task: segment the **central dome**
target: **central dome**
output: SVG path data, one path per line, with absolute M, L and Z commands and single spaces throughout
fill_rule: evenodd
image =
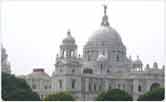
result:
M 91 41 L 100 42 L 111 42 L 109 43 L 121 42 L 121 39 L 120 35 L 116 32 L 117 31 L 112 28 L 108 26 L 102 26 L 97 30 L 95 31 L 93 35 L 89 38 L 88 42 L 93 42 Z
M 125 61 L 126 57 L 126 48 L 123 43 L 119 34 L 116 30 L 111 27 L 108 21 L 108 17 L 106 13 L 106 6 L 104 6 L 104 17 L 103 15 L 102 20 L 100 28 L 96 30 L 93 34 L 88 40 L 88 41 L 85 45 L 83 51 L 83 57 L 84 55 L 86 60 L 87 59 L 89 61 L 95 61 L 97 60 L 99 55 L 101 54 L 105 56 L 107 56 L 107 61 L 115 65 L 115 63 L 121 62 L 123 63 Z M 102 56 L 102 59 L 106 59 Z
M 100 43 L 106 42 L 110 44 L 118 43 L 118 44 L 122 43 L 120 35 L 115 31 L 117 30 L 115 30 L 111 27 L 110 26 L 108 19 L 108 17 L 106 13 L 106 11 L 107 7 L 105 5 L 104 8 L 104 15 L 102 19 L 101 26 L 98 30 L 96 30 L 92 36 L 88 39 L 88 43 L 97 42 L 102 42 Z

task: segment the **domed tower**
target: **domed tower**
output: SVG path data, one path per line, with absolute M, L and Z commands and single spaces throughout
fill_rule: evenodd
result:
M 83 52 L 83 54 L 84 60 L 90 63 L 92 63 L 96 62 L 97 58 L 101 52 L 104 56 L 108 57 L 107 58 L 107 63 L 109 64 L 108 67 L 113 71 L 123 70 L 126 71 L 130 70 L 123 67 L 128 67 L 129 60 L 128 59 L 126 56 L 126 48 L 123 43 L 120 36 L 116 30 L 111 27 L 108 20 L 107 11 L 107 6 L 104 6 L 104 16 L 103 16 L 100 28 L 94 32 L 94 33 L 88 40 L 88 41 L 84 47 Z M 113 70 L 114 69 L 116 70 Z
M 138 55 L 137 58 L 133 63 L 133 67 L 134 71 L 143 71 L 143 67 L 142 69 L 143 65 L 143 64 Z M 148 65 L 147 67 L 149 67 Z
M 77 51 L 77 45 L 75 44 L 75 40 L 71 35 L 70 29 L 67 33 L 67 37 L 61 42 L 63 42 L 61 46 L 60 47 L 60 57 L 63 57 L 61 58 L 66 57 L 76 57 L 76 51 L 77 53 L 76 49 Z
M 81 89 L 81 77 L 77 76 L 81 74 L 81 67 L 80 60 L 80 56 L 77 56 L 77 45 L 75 44 L 75 40 L 72 36 L 70 31 L 67 32 L 67 37 L 63 39 L 62 44 L 60 46 L 60 55 L 61 56 L 57 55 L 55 65 L 55 71 L 53 72 L 52 81 L 52 89 L 53 93 L 57 92 L 66 91 L 66 90 L 74 93 L 72 94 L 75 95 L 76 91 L 80 91 Z M 75 96 L 78 97 L 80 96 Z

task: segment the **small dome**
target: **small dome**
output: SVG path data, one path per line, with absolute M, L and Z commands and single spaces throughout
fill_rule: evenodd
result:
M 107 60 L 106 56 L 105 56 L 101 54 L 100 54 L 97 59 L 97 61 L 102 62 L 106 61 Z
M 153 63 L 153 68 L 157 69 L 158 67 L 158 63 L 156 62 Z
M 64 38 L 63 43 L 75 43 L 75 39 L 71 36 L 71 32 L 69 31 L 67 32 L 67 36 L 68 37 Z
M 146 66 L 146 69 L 150 69 L 150 67 L 148 63 Z
M 49 79 L 50 78 L 48 74 L 46 73 L 45 73 L 44 69 L 40 68 L 33 69 L 33 72 L 28 75 L 28 78 L 39 79 Z
M 134 64 L 141 65 L 142 65 L 142 62 L 139 58 L 139 56 L 137 56 L 137 60 L 134 61 Z

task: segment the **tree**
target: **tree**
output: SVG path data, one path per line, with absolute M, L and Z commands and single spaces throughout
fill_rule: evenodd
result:
M 98 95 L 96 99 L 98 101 L 132 101 L 132 97 L 126 92 L 122 90 L 118 89 L 114 89 L 110 90 L 106 91 L 108 92 L 103 92 Z
M 164 100 L 164 95 L 165 91 L 164 93 L 164 88 L 156 88 L 152 90 L 147 92 L 145 94 L 138 96 L 140 97 L 136 100 L 141 101 L 160 101 Z
M 44 100 L 47 101 L 74 101 L 74 97 L 68 92 L 61 92 L 54 94 L 50 94 L 47 96 L 46 96 Z
M 6 101 L 35 101 L 40 100 L 40 97 L 36 94 L 38 93 L 33 92 L 24 79 L 21 79 L 17 78 L 13 75 L 8 74 L 6 73 L 2 73 L 2 99 Z

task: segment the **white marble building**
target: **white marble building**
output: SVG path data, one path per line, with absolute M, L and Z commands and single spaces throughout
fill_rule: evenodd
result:
M 77 45 L 74 38 L 72 36 L 70 31 L 67 32 L 67 36 L 62 42 L 60 46 L 60 54 L 57 54 L 56 59 L 55 66 L 55 70 L 50 78 L 47 74 L 36 74 L 39 72 L 35 72 L 25 77 L 30 85 L 36 84 L 34 85 L 37 87 L 44 87 L 44 84 L 50 88 L 48 90 L 40 91 L 43 90 L 39 88 L 39 90 L 35 89 L 31 86 L 34 91 L 38 92 L 42 99 L 46 95 L 50 93 L 54 93 L 62 91 L 70 91 L 74 96 L 78 100 L 94 100 L 99 92 L 105 91 L 109 89 L 118 88 L 127 91 L 133 97 L 135 101 L 138 97 L 138 96 L 154 88 L 159 86 L 164 88 L 164 71 L 165 67 L 163 64 L 163 68 L 159 68 L 156 61 L 151 68 L 148 64 L 144 69 L 143 64 L 139 57 L 137 57 L 137 60 L 132 60 L 130 56 L 129 59 L 126 55 L 126 48 L 122 41 L 119 33 L 113 28 L 109 24 L 108 17 L 106 11 L 107 7 L 104 5 L 104 15 L 102 19 L 101 26 L 98 30 L 95 31 L 91 38 L 90 37 L 83 50 L 83 56 L 77 55 Z M 41 78 L 43 84 L 35 78 Z

